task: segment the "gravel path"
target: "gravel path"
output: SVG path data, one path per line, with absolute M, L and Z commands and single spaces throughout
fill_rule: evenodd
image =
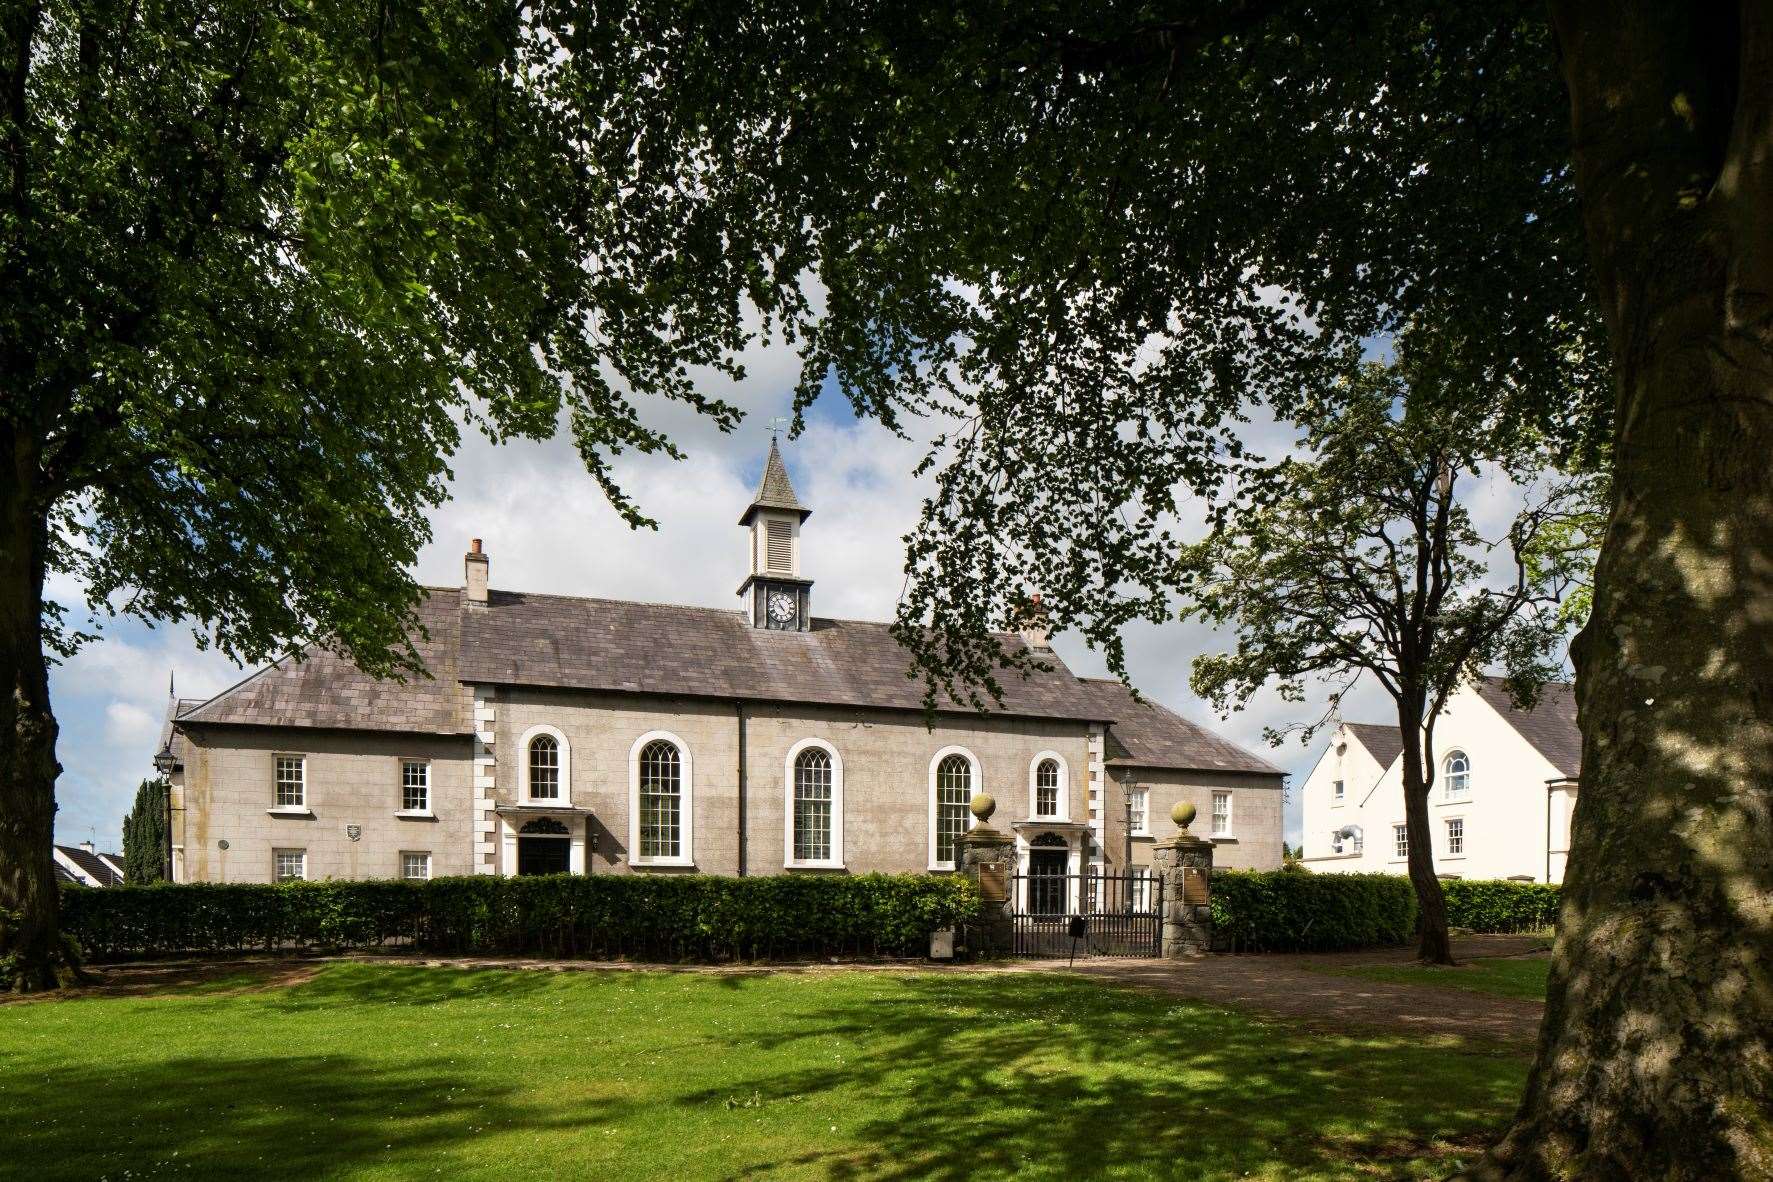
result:
M 1389 983 L 1327 973 L 1322 969 L 1363 965 L 1406 965 L 1414 960 L 1406 948 L 1334 954 L 1217 956 L 1189 961 L 1105 958 L 1080 960 L 1071 968 L 1062 960 L 1028 959 L 946 966 L 917 961 L 723 965 L 662 965 L 599 961 L 563 961 L 522 958 L 379 955 L 168 961 L 96 966 L 92 984 L 60 995 L 126 995 L 173 991 L 247 971 L 263 978 L 246 987 L 271 988 L 299 983 L 330 959 L 437 967 L 516 969 L 556 971 L 661 971 L 731 975 L 857 971 L 967 973 L 1064 972 L 1158 990 L 1207 1003 L 1257 1011 L 1340 1033 L 1359 1028 L 1490 1039 L 1529 1046 L 1535 1037 L 1543 1011 L 1542 1003 L 1452 988 Z M 1470 936 L 1455 939 L 1455 956 L 1462 961 L 1479 957 L 1544 955 L 1545 939 L 1515 936 Z
M 1078 963 L 1073 972 L 1170 992 L 1182 997 L 1273 1014 L 1320 1028 L 1345 1031 L 1355 1027 L 1488 1039 L 1530 1045 L 1537 1035 L 1544 1003 L 1446 987 L 1406 985 L 1322 972 L 1324 968 L 1366 965 L 1408 965 L 1414 960 L 1406 949 L 1334 954 L 1221 956 L 1192 961 L 1098 959 Z M 1454 939 L 1455 957 L 1461 961 L 1479 957 L 1542 955 L 1545 939 L 1515 936 L 1473 936 Z M 1042 962 L 1026 961 L 1016 966 L 1038 968 Z

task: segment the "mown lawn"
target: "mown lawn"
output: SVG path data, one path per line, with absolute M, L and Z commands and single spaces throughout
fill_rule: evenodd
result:
M 1363 966 L 1326 969 L 1337 974 L 1410 985 L 1443 986 L 1510 997 L 1541 1000 L 1545 998 L 1550 962 L 1546 957 L 1475 959 L 1452 967 L 1407 965 Z
M 1527 1066 L 1518 1050 L 1400 1036 L 1328 1035 L 1090 980 L 1052 975 L 834 971 L 739 974 L 466 971 L 335 963 L 295 986 L 267 984 L 258 974 L 144 996 L 76 998 L 0 1005 L 0 1103 L 7 1115 L 0 1174 L 37 1179 L 247 1175 L 370 1178 L 947 1178 L 1002 1177 L 1359 1178 L 1440 1175 L 1485 1142 L 1515 1104 Z

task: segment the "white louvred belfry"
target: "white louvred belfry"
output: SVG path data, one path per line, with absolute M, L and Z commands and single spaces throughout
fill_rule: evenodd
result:
M 749 529 L 749 572 L 739 591 L 754 627 L 778 631 L 806 632 L 812 627 L 809 607 L 811 580 L 802 576 L 800 566 L 800 527 L 811 511 L 797 499 L 776 441 L 773 437 L 758 489 L 738 522 Z

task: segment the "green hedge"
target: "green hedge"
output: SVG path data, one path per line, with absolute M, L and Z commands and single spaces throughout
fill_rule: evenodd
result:
M 1561 890 L 1556 885 L 1500 880 L 1460 880 L 1442 881 L 1450 926 L 1488 933 L 1506 933 L 1538 930 L 1555 926 Z
M 738 879 L 703 876 L 604 875 L 503 878 L 488 875 L 427 881 L 335 881 L 277 884 L 161 884 L 63 892 L 63 924 L 91 959 L 107 959 L 192 952 L 325 948 L 348 949 L 400 943 L 445 953 L 719 960 L 855 954 L 924 955 L 931 931 L 968 922 L 977 915 L 978 896 L 971 883 L 956 876 L 776 876 Z
M 1411 884 L 1406 877 L 1383 874 L 1316 874 L 1300 870 L 1254 871 L 1223 870 L 1213 873 L 1211 900 L 1215 947 L 1221 951 L 1242 952 L 1329 951 L 1405 942 L 1414 934 L 1418 906 Z

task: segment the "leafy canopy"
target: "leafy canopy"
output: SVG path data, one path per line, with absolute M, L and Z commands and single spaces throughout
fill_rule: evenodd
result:
M 594 138 L 600 161 L 638 160 L 640 182 L 620 194 L 621 216 L 715 225 L 729 249 L 753 249 L 804 360 L 799 407 L 833 380 L 859 413 L 897 424 L 913 413 L 939 416 L 935 492 L 911 541 L 899 632 L 919 653 L 925 675 L 951 689 L 992 682 L 999 654 L 987 630 L 1014 625 L 1038 589 L 1057 627 L 1076 627 L 1120 664 L 1119 625 L 1171 614 L 1178 518 L 1250 462 L 1237 430 L 1253 406 L 1286 416 L 1343 374 L 1349 349 L 1412 321 L 1460 325 L 1461 367 L 1569 456 L 1605 435 L 1604 353 L 1584 289 L 1583 245 L 1569 170 L 1564 101 L 1541 5 L 1208 1 L 1171 16 L 1137 3 L 924 5 L 881 2 L 839 6 L 640 3 L 567 39 L 587 94 L 614 97 Z
M 7 19 L 0 70 L 29 61 L 0 219 L 8 297 L 1 369 L 9 416 L 41 449 L 37 502 L 55 515 L 54 566 L 81 575 L 98 598 L 144 615 L 201 619 L 235 656 L 261 656 L 287 637 L 329 633 L 372 671 L 397 665 L 415 591 L 406 575 L 463 423 L 498 437 L 547 434 L 562 420 L 619 509 L 645 520 L 609 480 L 610 453 L 670 448 L 626 393 L 685 401 L 730 427 L 735 411 L 696 388 L 689 366 L 731 371 L 750 307 L 801 351 L 800 410 L 831 380 L 858 411 L 897 426 L 916 413 L 942 416 L 936 491 L 912 540 L 899 625 L 934 682 L 991 685 L 999 650 L 984 632 L 1014 622 L 1038 588 L 1054 617 L 1120 657 L 1119 625 L 1170 614 L 1178 511 L 1247 461 L 1235 428 L 1254 405 L 1282 413 L 1335 379 L 1348 348 L 1414 319 L 1461 325 L 1470 368 L 1552 438 L 1574 451 L 1605 417 L 1558 82 L 1540 5 L 1210 0 L 1173 17 L 1130 2 L 743 6 L 678 0 L 486 6 L 64 0 Z
M 215 644 L 240 659 L 261 659 L 291 640 L 326 635 L 374 672 L 411 667 L 414 588 L 407 571 L 428 534 L 422 512 L 444 497 L 450 457 L 465 425 L 494 437 L 547 436 L 564 422 L 588 465 L 630 523 L 647 521 L 611 482 L 608 457 L 627 448 L 672 451 L 627 393 L 682 401 L 730 428 L 737 412 L 697 388 L 691 365 L 732 373 L 753 260 L 677 223 L 631 218 L 618 209 L 635 168 L 612 169 L 591 154 L 578 71 L 562 59 L 559 29 L 536 10 L 449 2 L 386 6 L 278 0 L 94 0 L 13 7 L 0 28 L 0 89 L 15 99 L 0 118 L 0 271 L 0 432 L 19 442 L 28 514 L 46 523 L 40 544 L 48 571 L 79 580 L 98 609 L 203 622 Z M 55 626 L 49 645 L 68 652 L 82 637 Z

